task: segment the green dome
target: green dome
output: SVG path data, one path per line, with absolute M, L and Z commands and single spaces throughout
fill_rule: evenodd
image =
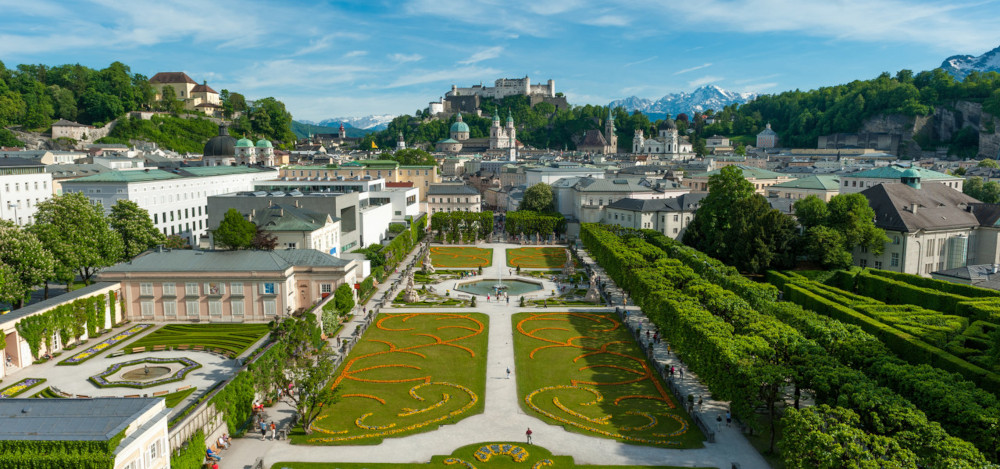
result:
M 236 143 L 236 147 L 253 147 L 254 145 L 252 141 L 246 138 L 240 138 Z
M 461 121 L 457 121 L 450 126 L 450 132 L 454 133 L 455 132 L 469 132 L 470 130 L 469 126 L 465 123 Z
M 901 174 L 901 178 L 920 178 L 921 176 L 919 172 L 915 169 L 911 167 L 907 169 Z
M 273 148 L 273 146 L 271 142 L 265 139 L 262 139 L 257 141 L 256 146 L 258 148 Z

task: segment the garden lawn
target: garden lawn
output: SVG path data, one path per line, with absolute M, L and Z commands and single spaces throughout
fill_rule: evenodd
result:
M 237 356 L 246 350 L 270 331 L 269 325 L 265 324 L 168 324 L 125 347 L 125 352 L 132 352 L 135 348 L 144 347 L 146 351 L 152 351 L 153 347 L 163 344 L 169 348 L 175 348 L 186 345 L 190 348 L 201 345 L 206 350 L 219 349 L 223 350 L 232 356 Z
M 175 407 L 179 404 L 191 394 L 197 390 L 196 386 L 188 388 L 188 389 L 171 393 L 164 396 L 165 402 L 166 407 L 171 408 Z
M 613 313 L 542 312 L 513 315 L 515 355 L 518 373 L 517 385 L 521 406 L 526 412 L 575 432 L 612 438 L 624 442 L 664 447 L 687 448 L 702 447 L 703 436 L 680 404 L 676 402 L 625 328 Z
M 506 253 L 507 265 L 511 267 L 553 269 L 557 269 L 563 267 L 566 262 L 566 249 L 562 247 L 525 247 L 523 248 L 508 249 Z
M 466 467 L 462 462 L 468 463 L 479 469 L 528 469 L 534 467 L 548 467 L 537 463 L 547 460 L 552 463 L 549 467 L 564 469 L 673 469 L 677 466 L 597 465 L 576 465 L 572 456 L 555 456 L 548 450 L 542 447 L 515 442 L 491 442 L 465 446 L 457 449 L 450 456 L 434 456 L 429 463 L 413 463 L 409 464 L 389 463 L 311 463 L 279 462 L 272 465 L 270 469 L 328 469 L 332 468 L 343 469 L 388 469 L 392 468 L 405 469 L 450 469 Z M 514 454 L 522 460 L 518 463 L 510 453 Z M 482 461 L 476 457 L 477 453 L 487 461 Z
M 462 246 L 432 246 L 430 249 L 432 261 L 432 265 L 436 268 L 469 268 L 486 267 L 491 265 L 493 256 L 492 249 Z
M 377 444 L 387 437 L 395 437 L 435 430 L 438 426 L 452 423 L 483 411 L 485 394 L 485 363 L 487 347 L 488 315 L 474 313 L 413 313 L 409 314 L 381 314 L 354 348 L 329 384 L 339 388 L 339 400 L 335 405 L 326 406 L 312 426 L 313 433 L 305 435 L 300 427 L 290 435 L 294 444 L 319 444 L 338 445 Z

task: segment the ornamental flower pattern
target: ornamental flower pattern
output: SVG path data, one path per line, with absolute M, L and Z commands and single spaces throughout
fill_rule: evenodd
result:
M 42 382 L 46 381 L 45 379 L 33 378 L 26 378 L 14 384 L 0 390 L 0 398 L 11 398 L 18 395 Z
M 151 324 L 138 324 L 117 334 L 95 345 L 60 362 L 58 364 L 73 365 L 78 364 L 89 359 L 103 351 L 119 343 L 152 326 Z
M 199 363 L 187 358 L 164 358 L 148 357 L 144 358 L 122 362 L 112 365 L 103 372 L 89 378 L 91 382 L 100 387 L 127 387 L 141 389 L 183 380 L 189 372 L 201 367 Z M 185 367 L 167 376 L 156 380 L 142 381 L 131 381 L 127 380 L 113 381 L 108 381 L 107 377 L 113 375 L 125 367 L 145 363 L 151 364 L 174 363 L 181 363 Z
M 492 456 L 503 455 L 510 456 L 514 462 L 523 462 L 528 458 L 529 454 L 527 450 L 520 446 L 509 444 L 491 444 L 482 446 L 474 453 L 474 457 L 481 462 L 487 462 Z

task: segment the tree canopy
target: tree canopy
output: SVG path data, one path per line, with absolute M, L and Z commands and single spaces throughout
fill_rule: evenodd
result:
M 554 210 L 554 197 L 551 186 L 545 183 L 538 183 L 525 190 L 522 200 L 518 208 L 521 210 L 527 210 L 537 212 L 550 212 Z
M 121 237 L 123 245 L 123 259 L 131 259 L 148 249 L 166 243 L 166 236 L 156 229 L 149 215 L 148 211 L 140 207 L 136 202 L 125 199 L 120 199 L 111 207 L 110 222 L 112 229 Z
M 23 307 L 32 290 L 37 286 L 53 278 L 55 273 L 55 260 L 53 256 L 33 234 L 20 228 L 9 222 L 0 221 L 0 265 L 5 266 L 0 271 L 0 301 L 12 304 L 16 307 Z M 7 271 L 7 275 L 2 274 Z
M 393 154 L 392 159 L 396 161 L 401 165 L 435 165 L 437 164 L 433 156 L 425 150 L 408 148 L 409 149 L 398 150 Z
M 248 220 L 236 209 L 230 208 L 224 215 L 223 219 L 218 227 L 214 230 L 212 234 L 214 241 L 217 246 L 234 250 L 250 248 L 255 235 L 257 231 L 256 225 Z
M 57 261 L 55 271 L 57 279 L 70 283 L 77 274 L 89 285 L 92 276 L 100 269 L 114 264 L 122 259 L 124 249 L 122 238 L 111 227 L 102 207 L 91 203 L 87 197 L 80 193 L 71 193 L 58 196 L 38 204 L 38 210 L 35 217 L 36 224 L 31 226 L 30 230 L 53 255 Z

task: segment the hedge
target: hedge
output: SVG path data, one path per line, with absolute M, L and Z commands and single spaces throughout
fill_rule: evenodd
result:
M 868 296 L 892 304 L 907 304 L 920 305 L 926 308 L 946 313 L 959 314 L 959 303 L 969 301 L 968 297 L 953 294 L 913 285 L 887 277 L 874 275 L 868 271 L 864 271 L 856 276 L 857 292 L 862 295 Z
M 916 275 L 877 269 L 865 270 L 869 274 L 888 278 L 906 283 L 918 287 L 926 288 L 937 291 L 954 294 L 971 298 L 984 298 L 996 300 L 1000 300 L 1000 291 L 987 289 L 974 286 L 923 277 Z
M 203 430 L 198 430 L 182 447 L 173 452 L 171 456 L 171 469 L 197 469 L 201 468 L 206 455 L 206 451 L 205 436 Z

